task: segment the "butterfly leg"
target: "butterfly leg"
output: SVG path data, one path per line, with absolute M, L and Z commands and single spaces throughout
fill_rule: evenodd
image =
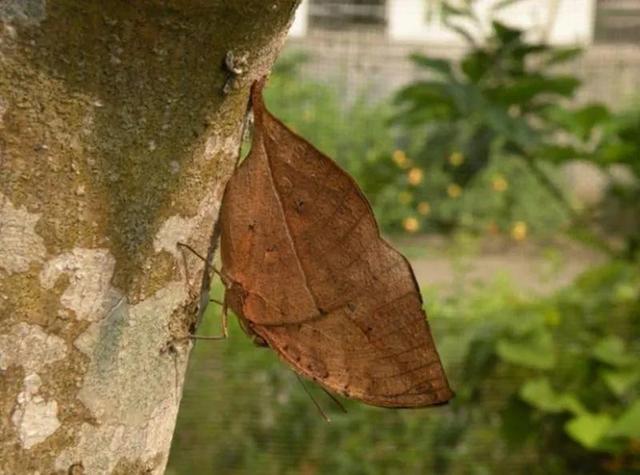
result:
M 214 267 L 212 267 L 213 272 L 220 277 L 220 279 L 222 283 L 225 288 L 229 288 L 228 279 L 224 277 L 224 276 L 220 270 Z M 221 302 L 217 301 L 217 303 L 223 304 Z
M 178 248 L 179 247 L 184 248 L 188 250 L 204 262 L 207 263 L 207 259 L 204 257 L 191 246 L 185 243 L 181 242 L 177 242 L 176 244 Z
M 178 247 L 182 247 L 188 250 L 204 262 L 207 263 L 207 259 L 204 257 L 188 244 L 180 242 L 176 242 Z M 212 270 L 215 274 L 219 276 L 224 286 L 228 288 L 227 279 L 223 275 L 221 271 L 212 265 Z M 218 301 L 217 303 L 220 303 L 222 306 L 222 303 Z
M 218 304 L 222 306 L 222 311 L 221 328 L 222 332 L 221 335 L 207 336 L 194 335 L 190 335 L 190 339 L 205 340 L 220 340 L 227 339 L 229 335 L 228 328 L 228 307 L 226 301 L 226 295 L 222 302 L 213 298 L 208 301 Z
M 206 336 L 202 336 L 193 334 L 188 336 L 192 339 L 211 340 L 219 340 L 228 338 L 228 317 L 227 310 L 228 308 L 226 300 L 226 293 L 223 301 L 215 299 L 211 299 L 208 301 L 222 305 L 222 320 L 221 324 L 222 328 L 222 335 Z M 192 247 L 185 243 L 177 242 L 177 246 L 187 249 L 204 262 L 206 263 L 207 259 L 205 258 Z M 214 273 L 219 276 L 223 284 L 226 288 L 225 280 L 220 270 L 212 267 Z M 186 269 L 186 262 L 185 267 Z

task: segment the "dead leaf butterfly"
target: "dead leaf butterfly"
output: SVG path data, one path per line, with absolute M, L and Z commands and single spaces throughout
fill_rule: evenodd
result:
M 418 407 L 446 403 L 452 396 L 422 305 L 422 298 L 408 260 L 382 239 L 370 205 L 353 179 L 334 162 L 284 125 L 265 108 L 262 95 L 265 78 L 253 85 L 251 95 L 255 129 L 250 153 L 237 169 L 226 187 L 221 212 L 221 243 L 222 273 L 226 286 L 226 301 L 251 337 L 270 348 L 299 374 L 316 382 L 332 392 L 373 405 L 387 407 Z

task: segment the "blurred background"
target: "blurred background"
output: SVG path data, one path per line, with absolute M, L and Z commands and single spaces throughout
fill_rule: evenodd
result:
M 344 400 L 346 415 L 320 390 L 306 385 L 333 421 L 326 423 L 293 373 L 271 351 L 255 347 L 232 319 L 230 340 L 195 344 L 168 468 L 169 474 L 597 474 L 640 474 L 640 0 L 302 0 L 286 46 L 269 82 L 265 100 L 273 113 L 351 173 L 370 199 L 384 235 L 409 257 L 416 272 L 440 352 L 457 397 L 449 406 L 420 410 L 383 410 Z M 219 333 L 219 308 L 211 305 L 199 334 Z M 219 283 L 211 293 L 221 296 Z

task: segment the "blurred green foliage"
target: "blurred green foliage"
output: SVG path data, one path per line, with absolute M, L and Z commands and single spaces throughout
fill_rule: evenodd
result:
M 334 420 L 325 424 L 292 372 L 271 351 L 254 347 L 234 321 L 229 341 L 196 344 L 178 423 L 168 474 L 467 474 L 512 473 L 557 474 L 640 474 L 640 113 L 640 105 L 616 114 L 598 103 L 569 108 L 565 103 L 580 86 L 575 77 L 556 73 L 555 66 L 575 57 L 580 52 L 527 42 L 523 32 L 495 21 L 488 42 L 478 45 L 465 29 L 450 24 L 471 42 L 469 51 L 459 62 L 415 56 L 413 61 L 430 76 L 401 90 L 394 103 L 369 104 L 363 97 L 346 104 L 335 90 L 316 81 L 303 80 L 299 69 L 305 58 L 294 55 L 281 59 L 266 92 L 268 106 L 277 116 L 328 155 L 340 162 L 356 179 L 370 199 L 384 230 L 509 232 L 514 239 L 558 233 L 580 218 L 567 202 L 567 195 L 556 178 L 559 165 L 571 159 L 585 159 L 609 171 L 612 165 L 624 165 L 632 177 L 624 183 L 613 182 L 609 198 L 624 214 L 624 232 L 615 224 L 604 225 L 608 234 L 625 238 L 624 252 L 547 298 L 531 297 L 516 292 L 504 279 L 472 289 L 460 287 L 448 298 L 427 289 L 427 308 L 438 345 L 457 396 L 449 406 L 416 411 L 384 410 L 344 401 L 349 414 L 343 415 L 317 387 L 310 390 Z M 201 333 L 217 333 L 218 309 L 209 307 Z M 451 21 L 470 12 L 450 9 Z
M 458 413 L 461 428 L 482 421 L 486 424 L 496 423 L 495 444 L 504 443 L 514 457 L 534 456 L 540 473 L 629 473 L 640 468 L 640 344 L 640 272 L 637 264 L 620 261 L 591 271 L 549 299 L 533 300 L 518 298 L 497 288 L 465 303 L 466 311 L 456 307 L 448 316 L 458 330 L 449 329 L 447 334 L 456 335 L 456 346 L 462 355 L 461 388 L 457 402 L 461 408 L 479 406 L 485 410 Z M 435 310 L 443 316 L 452 311 L 445 306 Z M 496 412 L 484 412 L 492 406 Z
M 616 229 L 616 233 L 625 240 L 624 252 L 627 257 L 632 259 L 640 253 L 640 100 L 620 113 L 611 115 L 594 147 L 590 160 L 610 171 L 612 166 L 622 166 L 631 173 L 623 180 L 613 180 L 609 195 L 609 199 L 604 208 L 605 215 L 614 217 L 604 221 L 603 225 L 610 229 Z
M 334 420 L 329 424 L 322 419 L 291 371 L 270 350 L 254 347 L 234 323 L 230 340 L 223 342 L 200 342 L 196 345 L 172 451 L 169 473 L 272 474 L 406 474 L 529 473 L 552 474 L 575 473 L 638 473 L 640 469 L 640 268 L 636 263 L 614 262 L 585 274 L 571 286 L 544 300 L 531 299 L 518 294 L 502 280 L 451 298 L 427 297 L 428 309 L 439 347 L 457 396 L 449 406 L 423 410 L 385 410 L 345 401 L 348 414 L 342 414 L 320 390 L 312 391 Z M 215 333 L 219 310 L 210 307 L 202 333 Z

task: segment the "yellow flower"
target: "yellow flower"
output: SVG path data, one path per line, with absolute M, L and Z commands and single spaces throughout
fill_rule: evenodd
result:
M 419 228 L 419 224 L 418 220 L 414 217 L 408 217 L 403 220 L 403 226 L 406 231 L 411 233 L 416 232 Z
M 409 161 L 404 151 L 402 150 L 395 150 L 393 153 L 392 158 L 395 163 L 401 168 L 405 168 L 409 165 Z
M 399 202 L 404 205 L 406 205 L 410 203 L 413 199 L 413 197 L 411 193 L 405 191 L 400 193 L 399 192 L 398 198 Z
M 421 169 L 417 168 L 412 168 L 408 173 L 408 181 L 411 185 L 416 186 L 420 184 L 422 182 L 423 178 L 423 172 Z
M 508 188 L 508 183 L 506 179 L 502 176 L 498 175 L 493 178 L 492 183 L 492 187 L 494 191 L 499 192 L 503 192 L 507 190 Z
M 461 165 L 464 161 L 464 156 L 459 152 L 453 152 L 449 157 L 448 159 L 451 165 L 455 167 L 457 167 Z
M 429 215 L 431 211 L 431 207 L 429 203 L 425 201 L 421 201 L 418 205 L 417 209 L 419 214 L 425 216 Z
M 448 185 L 447 189 L 447 193 L 450 197 L 455 199 L 459 197 L 462 192 L 462 188 L 457 184 L 453 183 Z
M 528 231 L 528 228 L 526 223 L 522 221 L 518 221 L 513 224 L 511 231 L 511 235 L 514 240 L 518 241 L 522 241 L 526 239 Z

